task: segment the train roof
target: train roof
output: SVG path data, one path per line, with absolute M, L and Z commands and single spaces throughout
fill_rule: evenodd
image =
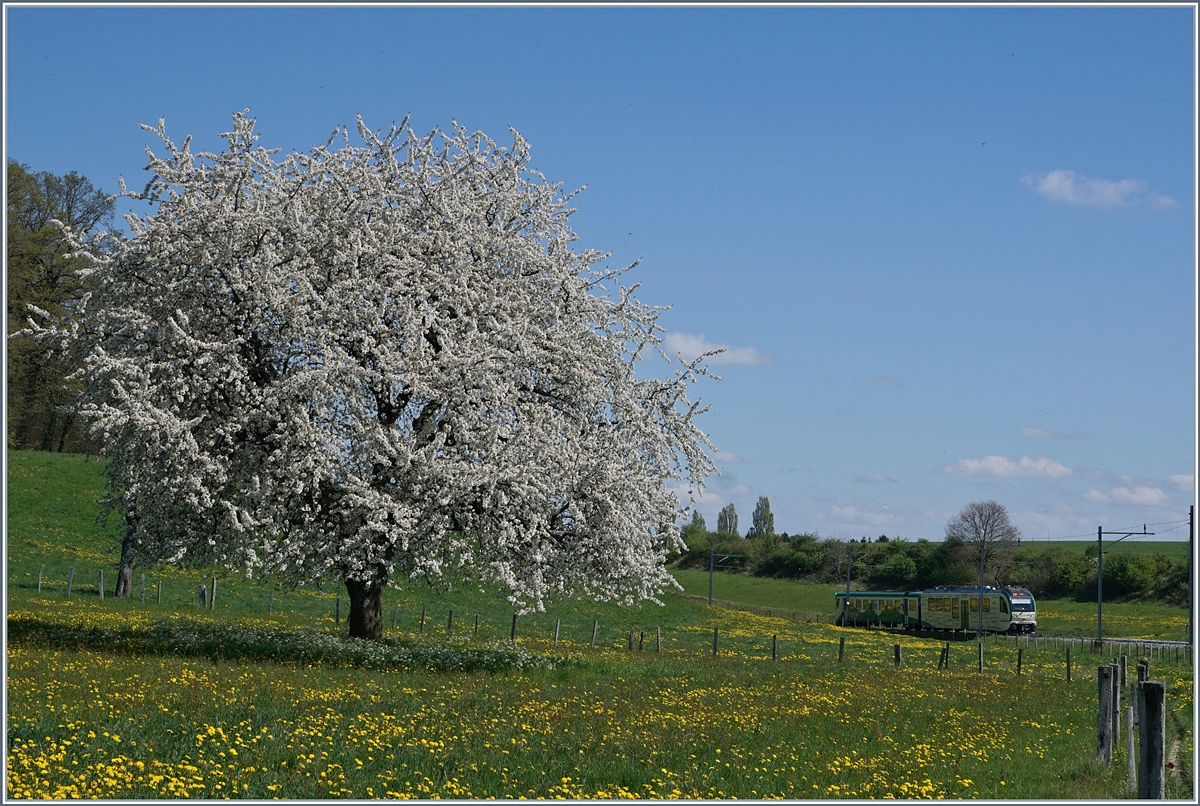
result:
M 940 586 L 933 588 L 924 589 L 919 593 L 928 594 L 955 593 L 962 593 L 967 594 L 980 592 L 979 586 L 959 585 L 952 585 L 948 586 Z M 984 586 L 984 593 L 1009 593 L 1009 590 L 999 589 L 993 586 Z
M 850 597 L 858 596 L 863 597 L 901 597 L 917 595 L 921 591 L 850 591 Z M 837 596 L 846 596 L 846 591 L 843 590 L 835 592 Z

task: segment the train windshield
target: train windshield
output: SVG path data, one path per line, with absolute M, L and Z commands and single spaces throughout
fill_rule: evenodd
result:
M 1035 612 L 1035 607 L 1032 601 L 1023 601 L 1014 599 L 1011 604 L 1013 612 Z

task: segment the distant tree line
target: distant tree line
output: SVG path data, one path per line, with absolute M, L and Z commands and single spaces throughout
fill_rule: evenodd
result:
M 681 531 L 688 549 L 672 561 L 679 568 L 708 569 L 710 553 L 743 555 L 737 565 L 722 567 L 723 571 L 820 583 L 845 585 L 847 576 L 847 545 L 852 558 L 851 579 L 854 589 L 921 589 L 943 585 L 975 585 L 979 578 L 979 548 L 953 534 L 938 542 L 922 538 L 913 541 L 884 535 L 856 540 L 824 538 L 815 533 L 790 534 L 754 529 L 744 537 L 730 531 L 707 531 L 703 518 L 695 516 Z M 1083 551 L 1060 546 L 1051 549 L 1028 543 L 999 552 L 988 559 L 985 584 L 1024 585 L 1039 598 L 1073 598 L 1086 601 L 1095 600 L 1097 584 L 1096 546 L 1091 545 Z M 1185 606 L 1188 593 L 1187 560 L 1106 550 L 1102 569 L 1105 599 L 1148 598 Z

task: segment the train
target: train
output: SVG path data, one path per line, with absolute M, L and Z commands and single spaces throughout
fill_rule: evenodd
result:
M 931 588 L 919 591 L 850 591 L 848 609 L 846 606 L 847 592 L 836 593 L 837 623 L 844 625 L 874 625 L 927 630 L 977 630 L 979 625 L 980 587 L 959 585 Z M 987 632 L 1013 634 L 1032 634 L 1036 632 L 1037 620 L 1036 602 L 1030 590 L 1016 586 L 995 587 L 987 586 L 982 590 L 983 630 Z

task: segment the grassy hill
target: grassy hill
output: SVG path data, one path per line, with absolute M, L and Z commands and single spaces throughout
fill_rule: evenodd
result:
M 94 520 L 102 483 L 99 462 L 80 457 L 8 452 L 8 797 L 170 798 L 485 797 L 649 798 L 1117 798 L 1125 795 L 1121 754 L 1111 769 L 1094 763 L 1095 661 L 1077 661 L 1073 682 L 1064 680 L 1061 652 L 1026 646 L 1022 676 L 1015 675 L 1016 647 L 985 643 L 984 673 L 977 672 L 974 646 L 955 645 L 946 671 L 937 671 L 941 642 L 719 608 L 676 595 L 635 608 L 566 600 L 518 620 L 517 642 L 508 641 L 513 609 L 497 591 L 410 585 L 385 593 L 385 640 L 377 645 L 349 639 L 336 619 L 340 582 L 283 593 L 269 581 L 220 576 L 215 608 L 200 609 L 196 589 L 212 580 L 210 569 L 147 568 L 147 597 L 124 600 L 111 598 L 118 532 Z M 715 580 L 715 597 L 783 611 L 828 611 L 833 588 L 721 574 Z M 1191 725 L 1191 666 L 1163 656 L 1153 661 L 1154 675 L 1169 683 L 1168 708 L 1181 725 Z M 688 594 L 707 595 L 707 574 L 681 571 L 679 578 Z M 1186 797 L 1190 783 L 1172 776 L 1167 794 Z M 95 583 L 103 566 L 110 594 L 101 601 Z M 893 667 L 893 644 L 903 647 L 904 669 Z M 1191 732 L 1178 733 L 1184 755 L 1190 758 Z M 66 573 L 76 572 L 72 598 L 65 597 Z

